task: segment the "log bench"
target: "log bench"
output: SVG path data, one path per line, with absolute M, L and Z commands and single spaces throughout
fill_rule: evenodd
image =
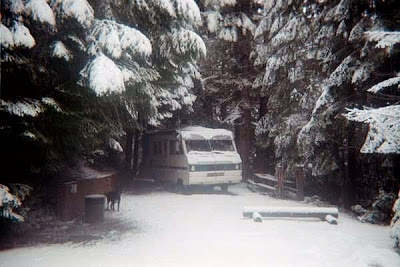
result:
M 278 217 L 283 217 L 310 218 L 318 218 L 322 220 L 326 221 L 332 224 L 337 224 L 337 220 L 339 215 L 338 209 L 334 207 L 243 207 L 243 217 L 249 218 L 253 218 L 253 213 L 258 213 L 262 217 L 271 217 L 269 218 Z

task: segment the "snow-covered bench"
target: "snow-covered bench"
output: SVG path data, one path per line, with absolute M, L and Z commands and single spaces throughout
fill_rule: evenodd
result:
M 339 215 L 338 209 L 334 207 L 243 207 L 243 217 L 254 218 L 252 219 L 259 221 L 260 219 L 259 217 L 288 217 L 311 218 L 318 218 L 327 221 L 332 224 L 337 224 L 337 219 Z

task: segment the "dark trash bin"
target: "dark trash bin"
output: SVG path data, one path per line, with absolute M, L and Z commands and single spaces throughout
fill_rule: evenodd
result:
M 104 220 L 104 212 L 105 200 L 105 196 L 100 194 L 92 194 L 94 195 L 89 195 L 85 196 L 85 222 L 87 223 L 91 223 L 100 222 Z

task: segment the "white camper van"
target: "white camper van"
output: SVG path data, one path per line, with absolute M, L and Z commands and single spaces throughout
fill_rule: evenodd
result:
M 145 140 L 145 162 L 146 172 L 151 178 L 161 182 L 171 182 L 176 184 L 185 186 L 194 185 L 217 185 L 221 187 L 221 190 L 226 191 L 230 184 L 240 183 L 242 176 L 242 162 L 235 145 L 232 132 L 224 129 L 213 129 L 196 126 L 191 126 L 177 130 L 161 131 L 148 134 Z

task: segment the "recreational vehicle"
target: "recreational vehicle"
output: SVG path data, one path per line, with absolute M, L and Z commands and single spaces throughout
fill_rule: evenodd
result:
M 191 126 L 176 130 L 161 131 L 147 134 L 145 141 L 145 163 L 146 173 L 153 179 L 160 182 L 171 182 L 181 186 L 200 185 L 212 186 L 216 185 L 220 186 L 222 191 L 227 191 L 229 185 L 239 183 L 242 178 L 242 162 L 235 145 L 232 132 L 224 129 L 213 129 L 196 126 Z

